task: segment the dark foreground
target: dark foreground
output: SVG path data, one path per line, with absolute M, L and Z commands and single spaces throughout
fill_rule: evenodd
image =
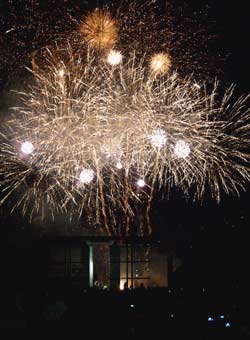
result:
M 19 292 L 11 295 L 1 292 L 0 328 L 16 328 L 35 333 L 55 331 L 57 335 L 66 333 L 107 337 L 124 336 L 128 338 L 134 338 L 151 337 L 175 339 L 250 339 L 249 314 L 247 310 L 248 305 L 247 292 L 237 288 L 225 290 L 207 289 L 179 289 L 162 288 L 126 290 L 117 292 L 105 290 L 83 290 L 68 288 L 60 289 L 54 286 L 54 289 L 39 292 L 30 290 L 25 292 Z

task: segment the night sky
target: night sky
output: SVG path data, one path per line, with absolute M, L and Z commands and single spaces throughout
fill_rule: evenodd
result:
M 247 235 L 250 224 L 249 201 L 249 185 L 246 193 L 242 193 L 240 198 L 224 197 L 219 205 L 206 196 L 202 204 L 195 204 L 188 202 L 176 193 L 167 201 L 154 201 L 153 220 L 157 226 L 154 231 L 155 237 L 160 239 L 167 247 L 169 235 L 177 244 L 177 252 L 183 262 L 182 275 L 184 283 L 201 286 L 205 286 L 218 284 L 228 286 L 235 285 L 246 286 L 250 282 L 246 273 L 250 254 Z M 10 103 L 9 90 L 13 87 L 20 88 L 28 75 L 22 66 L 30 66 L 30 53 L 52 42 L 54 38 L 63 33 L 70 32 L 87 7 L 95 7 L 94 3 L 87 5 L 88 1 L 64 1 L 60 0 L 40 1 L 39 6 L 37 1 L 8 1 L 0 0 L 0 116 Z M 214 64 L 217 57 L 219 61 L 214 70 L 210 67 L 203 72 L 212 76 L 218 76 L 226 85 L 232 82 L 237 85 L 236 94 L 250 93 L 250 69 L 249 64 L 250 56 L 249 37 L 250 33 L 249 14 L 246 1 L 240 0 L 236 2 L 232 2 L 225 0 L 215 1 L 174 1 L 176 7 L 183 8 L 183 16 L 187 15 L 199 19 L 199 12 L 208 14 L 201 16 L 205 34 L 209 31 L 208 51 Z M 21 272 L 16 269 L 21 263 L 21 259 L 27 259 L 29 253 L 23 250 L 31 246 L 35 231 L 29 223 L 24 220 L 18 212 L 11 217 L 4 209 L 0 208 L 1 243 L 1 261 L 7 273 L 12 265 L 11 280 Z

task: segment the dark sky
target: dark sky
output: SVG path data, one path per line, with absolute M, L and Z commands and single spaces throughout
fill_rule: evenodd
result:
M 177 16 L 173 21 L 173 28 L 176 32 L 180 31 L 183 38 L 178 39 L 178 33 L 174 42 L 177 53 L 176 65 L 180 70 L 185 63 L 185 58 L 180 58 L 181 53 L 187 48 L 193 55 L 198 54 L 193 58 L 194 70 L 200 67 L 204 69 L 204 77 L 206 72 L 213 78 L 218 75 L 223 80 L 236 83 L 239 93 L 248 92 L 250 88 L 248 79 L 250 74 L 248 63 L 250 54 L 248 41 L 249 35 L 248 14 L 247 1 L 239 0 L 236 4 L 225 0 L 217 1 L 213 0 L 205 1 L 190 1 L 170 0 L 171 8 L 167 9 L 171 16 Z M 95 7 L 98 1 L 67 0 L 50 0 L 46 1 L 28 0 L 0 0 L 0 88 L 2 88 L 18 77 L 24 71 L 23 66 L 29 66 L 30 54 L 31 52 L 49 44 L 60 35 L 72 31 L 75 27 L 76 23 L 82 16 L 86 9 Z M 157 3 L 164 9 L 165 0 Z M 181 48 L 177 47 L 180 39 Z M 193 38 L 196 33 L 197 40 Z M 114 1 L 117 5 L 120 1 Z M 186 73 L 187 68 L 183 67 Z M 182 59 L 179 63 L 177 59 Z M 98 2 L 102 4 L 103 0 Z
M 247 1 L 239 0 L 236 4 L 225 0 L 217 1 L 213 0 L 207 1 L 190 1 L 170 0 L 171 10 L 167 9 L 171 15 L 176 15 L 173 27 L 176 31 L 180 31 L 184 37 L 180 44 L 185 45 L 185 41 L 192 40 L 193 35 L 190 39 L 189 25 L 193 33 L 199 34 L 197 42 L 194 38 L 194 46 L 188 45 L 183 47 L 191 48 L 193 54 L 198 53 L 206 44 L 208 55 L 210 60 L 216 59 L 213 65 L 214 70 L 210 70 L 211 77 L 217 74 L 215 70 L 218 66 L 223 70 L 218 74 L 230 82 L 236 82 L 242 91 L 249 91 L 249 70 L 248 66 L 249 52 L 248 40 L 249 34 Z M 50 0 L 46 1 L 28 0 L 17 1 L 13 0 L 0 0 L 0 57 L 1 61 L 0 70 L 0 81 L 1 87 L 16 76 L 23 65 L 27 65 L 28 56 L 31 52 L 48 44 L 61 34 L 72 31 L 76 25 L 75 19 L 79 21 L 86 8 L 94 8 L 98 1 L 67 0 Z M 200 67 L 208 62 L 205 57 L 198 60 Z M 159 6 L 164 9 L 165 1 L 158 1 Z M 178 45 L 177 38 L 173 44 Z M 120 1 L 114 1 L 117 5 Z
M 247 235 L 250 222 L 249 209 L 249 187 L 247 193 L 242 194 L 241 198 L 223 198 L 221 204 L 217 205 L 209 199 L 201 206 L 194 204 L 187 203 L 181 198 L 175 198 L 169 201 L 156 204 L 153 217 L 159 226 L 157 232 L 162 239 L 166 238 L 169 232 L 183 234 L 188 233 L 188 237 L 184 236 L 178 242 L 180 256 L 191 262 L 201 276 L 212 281 L 218 276 L 233 282 L 245 280 L 244 272 L 248 264 L 249 252 L 247 244 Z M 4 106 L 6 92 L 13 80 L 22 77 L 22 67 L 27 57 L 32 51 L 49 43 L 61 30 L 70 31 L 73 26 L 72 21 L 63 20 L 66 24 L 62 25 L 62 19 L 64 15 L 69 15 L 79 19 L 79 12 L 84 10 L 87 1 L 40 1 L 39 20 L 36 16 L 35 7 L 36 1 L 8 1 L 0 0 L 0 87 L 3 94 L 0 97 L 0 108 Z M 248 93 L 250 89 L 250 69 L 249 65 L 250 55 L 249 39 L 250 35 L 250 16 L 247 1 L 240 0 L 232 2 L 227 0 L 201 1 L 184 1 L 174 1 L 176 7 L 183 5 L 187 13 L 194 13 L 199 16 L 199 11 L 206 9 L 209 20 L 209 32 L 212 20 L 212 32 L 216 37 L 209 46 L 211 53 L 219 56 L 223 61 L 220 65 L 222 79 L 226 82 L 233 82 L 237 84 L 237 93 Z M 30 232 L 30 228 L 19 229 L 23 224 L 19 215 L 11 219 L 7 216 L 1 219 L 1 228 L 5 236 L 1 238 L 2 244 L 8 244 L 12 248 L 17 246 L 18 240 L 20 248 L 24 238 L 28 243 Z M 13 235 L 18 231 L 19 236 L 12 239 Z M 13 28 L 16 30 L 7 32 Z

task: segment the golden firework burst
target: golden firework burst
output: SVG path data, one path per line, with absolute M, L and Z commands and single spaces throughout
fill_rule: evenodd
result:
M 98 9 L 91 13 L 86 16 L 83 20 L 80 25 L 80 31 L 82 35 L 83 33 L 84 38 L 88 44 L 90 46 L 94 48 L 99 48 L 103 49 L 110 48 L 116 43 L 118 35 L 118 29 L 116 20 L 112 18 L 110 12 L 103 10 Z
M 153 74 L 159 74 L 168 73 L 171 67 L 171 60 L 170 56 L 166 53 L 158 53 L 154 55 L 153 55 L 150 61 L 150 67 Z

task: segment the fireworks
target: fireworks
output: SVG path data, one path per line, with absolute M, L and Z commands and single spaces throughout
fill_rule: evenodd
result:
M 79 179 L 81 183 L 85 183 L 88 184 L 94 179 L 94 174 L 93 170 L 89 169 L 83 169 L 80 174 Z
M 65 74 L 65 70 L 62 68 L 63 69 L 59 69 L 58 72 L 58 76 L 63 79 L 63 78 Z
M 143 179 L 139 179 L 137 182 L 138 187 L 142 188 L 143 187 L 145 186 L 145 181 Z
M 34 147 L 33 144 L 27 141 L 21 144 L 21 151 L 25 154 L 29 155 L 30 154 L 34 151 Z
M 154 147 L 159 148 L 163 147 L 166 143 L 167 140 L 165 132 L 161 129 L 154 130 L 150 137 L 151 143 Z
M 228 193 L 238 193 L 250 179 L 249 162 L 249 110 L 243 111 L 246 99 L 242 98 L 230 105 L 232 90 L 226 92 L 221 105 L 215 102 L 217 87 L 209 94 L 191 78 L 180 78 L 177 72 L 170 73 L 171 60 L 167 53 L 156 54 L 150 59 L 147 55 L 137 58 L 135 50 L 126 58 L 117 50 L 111 49 L 118 39 L 117 23 L 107 11 L 98 10 L 86 16 L 80 26 L 80 30 L 90 48 L 76 49 L 69 40 L 63 47 L 57 45 L 44 54 L 44 64 L 34 70 L 34 85 L 30 91 L 22 94 L 23 104 L 15 110 L 1 134 L 0 155 L 0 171 L 3 202 L 18 194 L 18 203 L 14 203 L 14 208 L 21 207 L 24 214 L 45 216 L 47 209 L 53 215 L 59 211 L 79 216 L 86 214 L 91 224 L 101 225 L 106 233 L 129 234 L 137 215 L 145 216 L 145 223 L 151 233 L 150 216 L 151 204 L 156 192 L 161 189 L 166 193 L 176 186 L 186 195 L 193 194 L 195 199 L 201 199 L 209 188 L 213 197 L 219 201 L 222 189 Z
M 121 162 L 117 162 L 116 165 L 117 169 L 122 169 L 123 167 Z
M 155 74 L 165 73 L 169 72 L 171 65 L 171 60 L 168 54 L 164 53 L 160 53 L 156 54 L 151 58 L 150 65 L 152 73 Z
M 190 152 L 191 152 L 190 147 L 188 143 L 182 140 L 178 140 L 180 141 L 177 141 L 174 147 L 174 153 L 176 157 L 181 158 L 185 158 L 189 156 Z
M 120 64 L 122 60 L 122 54 L 118 51 L 111 50 L 108 55 L 107 60 L 108 63 L 113 66 Z
M 100 10 L 98 9 L 85 17 L 82 22 L 80 26 L 80 31 L 88 45 L 94 48 L 101 49 L 106 49 L 112 47 L 116 43 L 118 36 L 118 30 L 116 20 L 112 18 L 110 13 L 108 11 Z

